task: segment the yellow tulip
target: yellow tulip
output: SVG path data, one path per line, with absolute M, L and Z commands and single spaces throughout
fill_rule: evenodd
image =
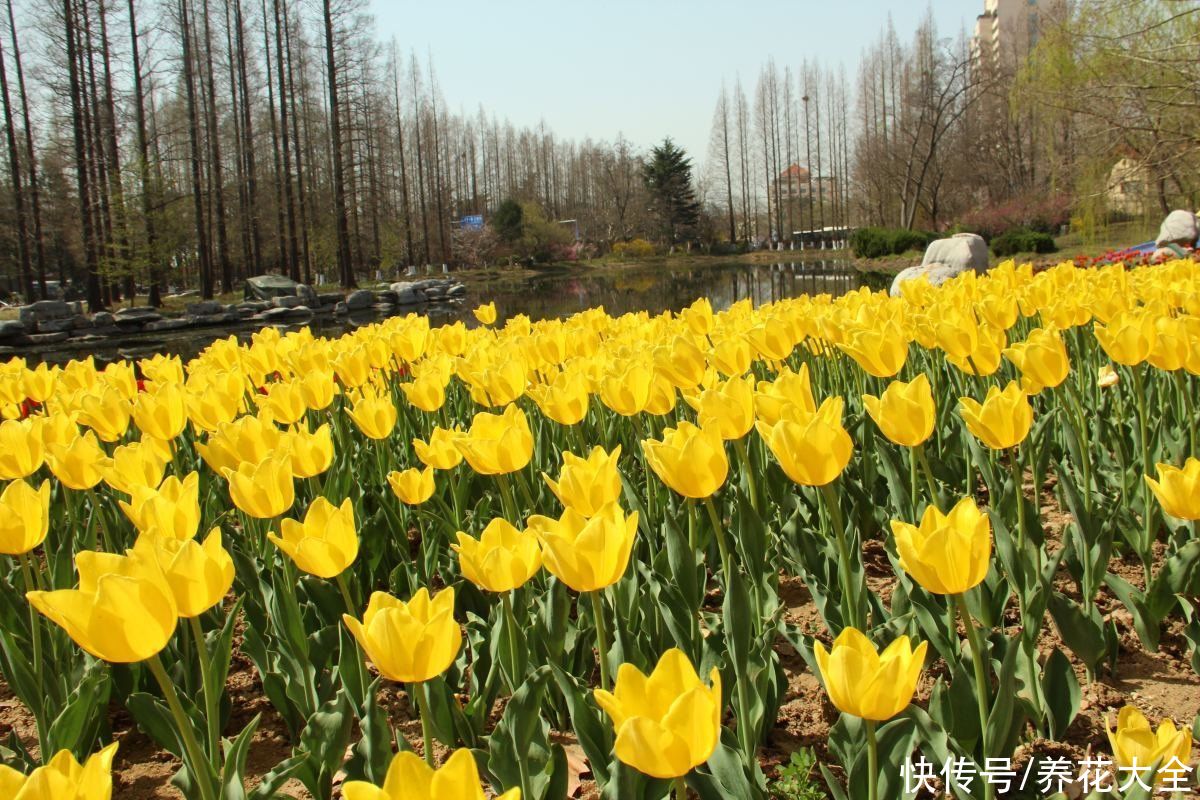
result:
M 1119 711 L 1116 730 L 1109 727 L 1106 716 L 1106 730 L 1113 753 L 1113 759 L 1118 768 L 1138 769 L 1142 774 L 1157 766 L 1156 783 L 1162 780 L 1164 769 L 1179 770 L 1190 762 L 1192 747 L 1192 735 L 1186 727 L 1177 728 L 1171 718 L 1164 719 L 1156 730 L 1152 728 L 1143 713 L 1137 707 L 1126 705 Z
M 45 446 L 42 439 L 43 419 L 34 417 L 23 420 L 10 419 L 0 422 L 0 479 L 13 480 L 27 477 L 40 468 L 45 460 Z
M 293 475 L 297 478 L 310 478 L 322 474 L 328 470 L 332 463 L 334 455 L 334 450 L 330 424 L 326 423 L 322 425 L 314 432 L 309 431 L 306 423 L 284 434 L 286 441 L 286 449 L 291 459 Z
M 475 318 L 481 323 L 486 326 L 494 325 L 497 319 L 497 310 L 494 302 L 491 302 L 478 306 L 472 312 Z
M 370 660 L 384 677 L 394 681 L 413 683 L 429 680 L 443 673 L 453 664 L 462 645 L 462 631 L 453 616 L 455 591 L 450 586 L 431 598 L 427 589 L 422 586 L 407 604 L 383 592 L 373 592 L 362 621 L 343 614 L 343 620 Z
M 352 503 L 349 497 L 336 507 L 323 497 L 317 497 L 310 505 L 302 522 L 291 519 L 281 520 L 281 536 L 268 532 L 268 539 L 285 552 L 302 571 L 318 577 L 328 579 L 335 578 L 348 568 L 357 557 L 359 544 Z
M 431 498 L 435 490 L 434 467 L 427 466 L 424 470 L 410 468 L 403 471 L 390 471 L 387 476 L 387 481 L 396 497 L 406 504 L 415 506 L 422 504 Z
M 303 418 L 308 409 L 300 381 L 281 381 L 268 384 L 265 395 L 261 394 L 256 395 L 257 405 L 273 420 L 284 425 L 293 425 Z
M 41 362 L 33 369 L 24 371 L 21 380 L 21 387 L 24 395 L 38 403 L 44 403 L 53 395 L 58 376 L 60 371 L 58 367 L 52 367 L 45 362 Z
M 178 614 L 173 594 L 159 565 L 139 554 L 119 555 L 85 550 L 76 557 L 80 588 L 47 592 L 35 591 L 27 593 L 28 600 L 38 611 L 63 628 L 74 642 L 96 658 L 113 663 L 135 663 L 154 656 L 164 648 L 175 631 Z
M 209 437 L 206 443 L 197 444 L 197 449 L 204 460 L 213 471 L 223 475 L 225 469 L 236 470 L 242 464 L 256 464 L 284 449 L 283 432 L 266 416 L 248 416 L 220 425 L 215 433 Z
M 848 465 L 854 446 L 842 425 L 843 399 L 838 397 L 826 399 L 814 413 L 798 413 L 782 419 L 773 425 L 757 422 L 757 429 L 789 478 L 801 485 L 823 486 L 835 480 Z
M 104 479 L 109 486 L 127 495 L 132 495 L 135 487 L 153 488 L 158 486 L 162 481 L 168 459 L 164 457 L 164 449 L 169 456 L 169 447 L 152 438 L 147 438 L 142 441 L 116 447 L 110 459 L 106 461 L 103 469 Z
M 1116 385 L 1120 382 L 1119 374 L 1115 371 L 1111 365 L 1102 365 L 1099 370 L 1097 380 L 1097 385 L 1101 388 L 1109 388 Z
M 852 357 L 864 371 L 875 377 L 888 378 L 897 374 L 906 362 L 909 346 L 908 340 L 898 324 L 893 321 L 880 326 L 871 326 L 855 329 L 849 335 L 847 340 L 838 343 L 838 347 Z
M 133 421 L 143 433 L 163 441 L 171 441 L 182 432 L 188 420 L 185 394 L 182 386 L 175 384 L 163 384 L 153 392 L 147 391 L 139 394 L 132 410 Z
M 618 464 L 621 448 L 618 444 L 611 453 L 598 446 L 594 447 L 586 459 L 568 451 L 563 453 L 564 463 L 557 482 L 543 472 L 543 478 L 554 494 L 565 507 L 572 508 L 585 517 L 592 516 L 609 503 L 619 499 L 622 489 Z
M 50 445 L 47 459 L 52 472 L 65 487 L 76 490 L 87 490 L 97 485 L 103 477 L 103 470 L 108 458 L 100 446 L 93 431 L 89 431 L 81 436 L 77 436 L 69 445 Z
M 668 377 L 678 389 L 692 390 L 700 384 L 706 368 L 706 363 L 704 354 L 691 337 L 680 335 L 674 338 L 670 344 L 661 346 L 655 349 L 654 354 L 655 369 Z
M 44 480 L 36 490 L 20 478 L 8 484 L 0 494 L 0 553 L 11 556 L 23 555 L 37 547 L 45 540 L 49 529 L 50 483 Z
M 1200 520 L 1200 460 L 1194 457 L 1189 457 L 1182 468 L 1162 463 L 1157 464 L 1158 481 L 1146 475 L 1144 479 L 1157 498 L 1164 511 L 1172 517 L 1188 520 Z
M 1156 368 L 1165 371 L 1175 371 L 1185 368 L 1190 358 L 1194 358 L 1192 344 L 1189 334 L 1187 319 L 1179 317 L 1161 316 L 1156 319 L 1156 335 L 1154 344 L 1146 360 Z
M 118 390 L 107 384 L 94 393 L 86 393 L 80 398 L 79 407 L 78 422 L 92 429 L 100 439 L 106 442 L 114 442 L 123 437 L 128 429 L 131 417 L 131 403 Z
M 708 430 L 714 430 L 725 440 L 737 440 L 743 438 L 753 427 L 755 420 L 755 410 L 754 383 L 749 376 L 730 378 L 723 382 L 719 382 L 695 396 L 685 396 L 685 400 L 696 410 L 699 427 Z
M 821 678 L 832 703 L 842 712 L 868 721 L 883 722 L 897 715 L 909 705 L 917 686 L 927 650 L 927 642 L 922 642 L 913 650 L 907 636 L 899 636 L 881 654 L 860 630 L 847 626 L 834 641 L 830 652 L 819 642 L 814 642 L 814 650 Z
M 524 412 L 514 404 L 509 404 L 500 415 L 483 412 L 476 414 L 468 431 L 454 440 L 455 445 L 469 464 L 477 473 L 485 475 L 507 474 L 524 468 L 533 456 L 533 438 Z
M 418 459 L 424 464 L 436 470 L 447 470 L 452 469 L 462 462 L 463 456 L 454 441 L 463 434 L 457 429 L 452 431 L 441 427 L 435 427 L 432 432 L 428 441 L 417 439 L 412 440 L 413 449 Z
M 181 480 L 175 475 L 168 476 L 158 488 L 132 486 L 131 502 L 120 501 L 118 505 L 139 531 L 143 532 L 156 528 L 160 535 L 183 541 L 194 537 L 199 527 L 201 514 L 199 502 L 199 473 L 191 472 Z
M 1028 396 L 1015 381 L 1010 381 L 1002 391 L 994 386 L 990 387 L 982 404 L 972 398 L 960 398 L 961 412 L 970 432 L 990 448 L 999 450 L 1017 446 L 1027 437 L 1032 426 L 1033 410 L 1028 400 Z
M 388 438 L 396 424 L 397 418 L 397 410 L 390 397 L 371 390 L 364 392 L 347 412 L 362 433 L 371 439 L 380 440 Z
M 926 508 L 918 527 L 906 522 L 893 520 L 891 524 L 901 568 L 927 590 L 935 594 L 950 595 L 961 594 L 981 583 L 989 570 L 991 554 L 991 528 L 988 516 L 979 510 L 972 498 L 964 497 L 946 515 L 932 505 Z
M 796 373 L 786 366 L 778 373 L 775 380 L 770 382 L 762 381 L 756 386 L 755 407 L 758 420 L 772 426 L 787 414 L 791 414 L 792 406 L 812 414 L 817 406 L 812 393 L 808 366 L 805 362 Z
M 655 376 L 653 365 L 634 362 L 614 366 L 613 370 L 603 381 L 600 388 L 600 397 L 605 406 L 620 415 L 629 417 L 643 412 L 650 400 Z
M 1094 331 L 1095 337 L 1112 360 L 1123 365 L 1134 366 L 1145 361 L 1154 348 L 1157 336 L 1155 316 L 1143 309 L 1120 312 L 1111 319 L 1108 325 L 1095 324 Z
M 743 375 L 748 371 L 753 360 L 753 353 L 750 343 L 746 337 L 741 335 L 726 335 L 721 337 L 714 337 L 713 346 L 709 354 L 709 361 L 720 373 L 728 377 L 734 377 Z
M 932 435 L 936 419 L 936 409 L 928 377 L 924 372 L 909 382 L 891 381 L 880 396 L 863 395 L 862 399 L 867 412 L 887 438 L 894 443 L 908 447 L 915 447 L 925 442 Z
M 69 750 L 61 750 L 26 776 L 7 766 L 0 765 L 0 796 L 9 800 L 111 800 L 113 791 L 111 771 L 118 744 L 114 742 L 91 756 L 81 766 Z
M 531 386 L 527 392 L 545 415 L 557 423 L 568 426 L 577 424 L 586 416 L 589 406 L 590 396 L 586 379 L 576 370 L 563 370 L 557 374 L 550 383 Z
M 536 514 L 528 519 L 529 528 L 535 532 L 542 544 L 543 561 L 547 569 L 566 585 L 580 593 L 600 590 L 617 582 L 625 574 L 637 529 L 638 515 L 636 511 L 627 516 L 616 502 L 605 507 L 588 520 L 569 507 L 558 520 Z
M 283 454 L 275 456 L 269 456 L 256 464 L 242 462 L 236 470 L 225 468 L 222 473 L 228 482 L 231 499 L 238 508 L 251 517 L 262 519 L 274 518 L 291 508 L 295 498 L 291 459 L 289 455 Z
M 666 651 L 648 677 L 630 663 L 619 666 L 614 691 L 594 690 L 595 701 L 611 718 L 616 733 L 615 754 L 621 762 L 653 778 L 670 779 L 685 776 L 694 768 L 706 762 L 715 750 L 720 738 L 722 706 L 722 684 L 718 669 L 714 667 L 709 674 L 709 686 L 705 686 L 687 656 L 679 648 Z
M 474 757 L 469 749 L 463 748 L 453 752 L 440 769 L 435 769 L 429 766 L 418 756 L 410 752 L 398 752 L 390 764 L 382 788 L 363 781 L 347 781 L 342 789 L 345 800 L 484 800 L 487 796 L 483 790 Z M 514 788 L 495 798 L 497 800 L 521 800 L 521 789 Z
M 1070 362 L 1066 348 L 1057 329 L 1053 327 L 1033 329 L 1023 342 L 1014 344 L 1004 349 L 1003 354 L 1022 372 L 1022 385 L 1026 392 L 1034 394 L 1046 388 L 1058 387 L 1066 378 L 1070 370 Z
M 435 412 L 443 406 L 446 398 L 445 389 L 445 384 L 435 377 L 421 377 L 410 383 L 404 383 L 399 385 L 411 405 L 425 412 Z
M 308 372 L 298 379 L 299 391 L 308 409 L 314 411 L 321 411 L 327 408 L 333 401 L 338 389 L 332 369 L 327 368 Z
M 483 530 L 478 540 L 461 531 L 457 533 L 457 544 L 450 545 L 458 555 L 462 575 L 484 590 L 497 593 L 508 592 L 525 584 L 542 567 L 542 554 L 537 534 L 533 530 L 519 531 L 504 519 L 495 517 Z
M 700 499 L 709 497 L 723 485 L 727 477 L 729 464 L 723 440 L 717 431 L 698 427 L 690 422 L 682 421 L 677 427 L 664 429 L 661 440 L 647 439 L 642 442 L 643 451 L 648 464 L 663 482 L 674 491 L 686 497 Z
M 157 563 L 173 595 L 179 616 L 183 618 L 197 617 L 221 601 L 232 587 L 235 569 L 232 559 L 222 545 L 222 536 L 219 528 L 213 528 L 202 543 L 190 538 L 182 540 L 170 535 L 163 535 L 155 529 L 140 534 L 133 547 L 133 552 L 146 559 Z

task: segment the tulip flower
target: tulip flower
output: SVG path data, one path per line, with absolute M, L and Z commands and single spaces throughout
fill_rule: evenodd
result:
M 841 712 L 862 719 L 866 723 L 868 746 L 868 800 L 878 800 L 878 750 L 875 732 L 877 724 L 892 719 L 909 705 L 915 692 L 926 654 L 927 642 L 921 642 L 914 650 L 906 635 L 899 636 L 881 654 L 861 631 L 853 627 L 845 627 L 828 652 L 820 641 L 814 642 L 814 653 L 821 679 L 833 705 Z
M 605 378 L 600 386 L 600 397 L 605 406 L 622 416 L 631 417 L 643 412 L 650 400 L 655 376 L 653 365 L 647 363 L 633 362 L 613 365 L 612 370 Z
M 528 393 L 544 414 L 561 425 L 571 426 L 577 424 L 586 416 L 589 406 L 590 396 L 587 383 L 583 375 L 574 370 L 563 370 L 549 384 L 529 386 Z
M 110 385 L 105 385 L 102 389 L 94 393 L 87 393 L 80 399 L 78 422 L 92 429 L 99 438 L 106 442 L 115 442 L 125 435 L 131 418 L 131 404 L 119 391 Z
M 53 395 L 60 369 L 55 366 L 51 366 L 45 362 L 40 362 L 34 369 L 24 371 L 21 380 L 21 389 L 27 397 L 39 403 L 44 403 Z
M 486 326 L 494 325 L 497 319 L 497 311 L 494 301 L 481 305 L 475 308 L 472 313 L 479 322 Z
M 268 384 L 265 395 L 257 395 L 258 407 L 264 411 L 273 421 L 284 425 L 293 425 L 303 418 L 308 409 L 300 381 L 282 381 Z
M 169 459 L 169 446 L 152 438 L 146 438 L 141 441 L 117 447 L 103 469 L 105 482 L 118 491 L 132 496 L 135 487 L 152 488 L 159 486 L 163 480 L 166 464 Z
M 343 614 L 343 620 L 370 660 L 384 677 L 397 682 L 420 683 L 444 673 L 453 663 L 462 645 L 462 631 L 453 616 L 455 591 L 450 587 L 431 597 L 427 589 L 421 587 L 407 604 L 383 592 L 373 592 L 362 621 Z
M 309 410 L 316 411 L 321 411 L 329 407 L 337 393 L 338 387 L 331 369 L 326 368 L 308 372 L 301 377 L 297 381 L 301 397 Z
M 709 363 L 723 375 L 730 377 L 735 377 L 743 375 L 748 371 L 753 360 L 753 352 L 749 341 L 744 335 L 727 335 L 719 337 L 714 337 L 712 350 L 709 355 Z
M 400 384 L 401 389 L 411 405 L 425 412 L 435 412 L 443 406 L 446 398 L 445 389 L 445 384 L 435 377 L 422 377 L 413 382 Z
M 80 491 L 93 488 L 100 482 L 103 476 L 102 470 L 106 463 L 108 457 L 100 446 L 93 431 L 89 431 L 77 437 L 68 445 L 51 445 L 48 449 L 48 462 L 52 472 L 65 487 Z
M 991 449 L 1000 450 L 1015 447 L 1025 440 L 1032 426 L 1033 410 L 1028 400 L 1028 396 L 1015 381 L 1010 381 L 1003 390 L 993 386 L 989 388 L 982 404 L 971 398 L 961 398 L 961 412 L 970 432 Z
M 542 567 L 542 554 L 537 533 L 532 529 L 520 532 L 503 518 L 495 518 L 485 527 L 478 540 L 461 531 L 457 535 L 458 543 L 451 546 L 458 555 L 462 575 L 485 591 L 497 593 L 509 592 L 525 584 Z
M 936 419 L 936 409 L 928 377 L 924 372 L 910 382 L 894 381 L 888 384 L 881 396 L 863 395 L 862 399 L 866 411 L 889 440 L 901 446 L 915 447 L 925 442 L 932 435 Z
M 812 395 L 810 374 L 806 362 L 795 372 L 786 367 L 778 373 L 773 382 L 762 381 L 756 386 L 755 407 L 758 420 L 772 426 L 786 415 L 794 415 L 793 407 L 808 413 L 815 412 L 817 405 Z
M 1166 513 L 1179 519 L 1195 521 L 1200 519 L 1200 460 L 1194 457 L 1189 457 L 1182 468 L 1162 463 L 1157 464 L 1158 481 L 1147 475 L 1143 478 Z
M 311 478 L 326 472 L 333 462 L 334 450 L 330 423 L 325 423 L 313 432 L 309 431 L 306 423 L 285 434 L 287 451 L 290 456 L 293 474 L 297 478 Z
M 900 567 L 927 590 L 935 594 L 948 595 L 962 594 L 982 582 L 989 569 L 992 545 L 990 521 L 987 515 L 979 510 L 972 498 L 966 496 L 946 515 L 933 506 L 926 507 L 919 527 L 905 522 L 893 520 L 891 526 L 900 558 Z
M 591 517 L 606 505 L 619 499 L 622 489 L 618 464 L 621 448 L 618 444 L 611 453 L 598 446 L 594 447 L 586 458 L 567 452 L 563 453 L 563 464 L 558 481 L 553 480 L 543 472 L 543 477 L 549 487 L 564 507 L 572 508 L 584 517 Z
M 268 532 L 268 538 L 294 561 L 302 571 L 318 577 L 328 579 L 337 577 L 353 563 L 358 553 L 359 545 L 352 504 L 349 497 L 336 507 L 323 497 L 318 497 L 310 504 L 302 523 L 292 519 L 281 520 L 281 536 Z
M 208 465 L 215 473 L 224 474 L 225 469 L 236 470 L 243 464 L 256 465 L 284 448 L 284 433 L 265 415 L 240 417 L 236 421 L 220 425 L 215 433 L 209 437 L 206 443 L 197 444 L 197 450 Z
M 839 342 L 838 347 L 852 357 L 864 371 L 877 378 L 889 378 L 897 374 L 904 365 L 908 354 L 909 342 L 898 324 L 893 321 L 884 325 L 859 328 L 850 333 L 847 341 Z
M 136 663 L 154 656 L 166 646 L 176 628 L 178 612 L 173 593 L 158 564 L 140 554 L 120 555 L 90 551 L 78 553 L 75 561 L 79 574 L 78 589 L 27 592 L 28 601 L 41 613 L 64 629 L 74 642 L 96 658 L 114 663 Z
M 295 492 L 290 455 L 283 454 L 269 457 L 256 464 L 242 462 L 236 470 L 225 468 L 222 473 L 229 483 L 230 496 L 236 506 L 250 517 L 268 519 L 278 516 L 291 508 L 295 498 Z
M 114 742 L 98 752 L 93 754 L 81 765 L 69 750 L 61 750 L 41 766 L 37 767 L 27 776 L 5 765 L 0 765 L 0 796 L 12 800 L 111 800 L 113 791 L 111 771 L 118 744 Z
M 457 429 L 451 430 L 435 426 L 428 441 L 417 439 L 412 440 L 414 452 L 419 460 L 424 464 L 436 470 L 449 470 L 459 465 L 464 457 L 454 441 L 463 433 Z
M 660 659 L 652 673 L 648 677 L 630 663 L 620 665 L 614 691 L 594 690 L 594 699 L 611 719 L 616 733 L 615 754 L 621 762 L 653 778 L 676 780 L 676 787 L 683 785 L 682 779 L 694 768 L 706 762 L 715 750 L 720 738 L 722 706 L 722 687 L 720 673 L 715 667 L 710 671 L 708 687 L 703 683 L 687 656 L 680 649 L 669 649 Z M 675 796 L 686 798 L 686 787 Z
M 723 485 L 727 477 L 729 464 L 723 440 L 717 431 L 700 428 L 690 422 L 682 421 L 677 427 L 664 429 L 661 440 L 647 439 L 642 442 L 646 462 L 665 484 L 680 495 L 695 499 L 708 498 Z
M 188 420 L 184 389 L 178 384 L 164 384 L 153 392 L 144 392 L 139 394 L 132 410 L 133 421 L 143 433 L 163 441 L 171 441 L 182 432 Z
M 191 537 L 182 540 L 170 535 L 163 536 L 155 529 L 140 534 L 133 547 L 133 553 L 158 564 L 172 593 L 181 619 L 197 617 L 221 601 L 232 587 L 234 576 L 234 563 L 222 544 L 220 528 L 212 528 L 202 544 Z
M 725 440 L 740 440 L 750 431 L 755 421 L 754 383 L 749 376 L 731 378 L 693 396 L 685 396 L 685 400 L 696 410 L 700 428 L 714 430 Z
M 485 475 L 504 475 L 524 468 L 533 456 L 533 438 L 524 412 L 514 404 L 509 404 L 500 415 L 483 412 L 476 414 L 468 431 L 454 440 L 455 444 L 468 463 L 477 473 Z
M 853 445 L 841 422 L 844 401 L 840 398 L 827 398 L 815 412 L 790 414 L 773 425 L 757 422 L 757 429 L 787 475 L 798 484 L 810 486 L 824 486 L 836 479 L 846 467 L 852 454 Z
M 1115 371 L 1111 365 L 1102 365 L 1099 370 L 1097 380 L 1097 385 L 1101 388 L 1110 388 L 1118 384 L 1120 380 L 1119 374 Z
M 1028 394 L 1036 394 L 1044 389 L 1057 387 L 1065 380 L 1071 368 L 1067 351 L 1057 328 L 1050 327 L 1033 329 L 1023 342 L 1014 344 L 1004 349 L 1003 354 L 1022 372 L 1022 386 Z
M 484 800 L 487 796 L 482 787 L 474 757 L 468 748 L 455 750 L 440 769 L 435 770 L 410 751 L 397 753 L 391 762 L 382 787 L 378 787 L 363 781 L 347 781 L 342 788 L 344 800 Z M 513 788 L 496 798 L 496 800 L 521 800 L 521 788 Z
M 422 504 L 431 498 L 435 490 L 434 471 L 433 467 L 426 467 L 423 471 L 412 467 L 403 471 L 390 471 L 387 476 L 387 481 L 396 497 L 406 504 L 415 506 Z
M 899 636 L 881 654 L 860 630 L 847 626 L 835 640 L 829 652 L 819 640 L 813 644 L 820 675 L 832 703 L 842 712 L 868 721 L 883 722 L 894 717 L 908 706 L 916 689 L 928 645 L 923 641 L 913 650 L 908 636 Z
M 199 474 L 191 471 L 182 481 L 174 475 L 168 476 L 158 488 L 133 487 L 131 502 L 120 501 L 118 505 L 138 530 L 144 532 L 154 527 L 162 535 L 182 541 L 193 538 L 198 530 L 201 514 L 199 502 Z
M 22 556 L 39 546 L 46 538 L 49 528 L 50 484 L 45 479 L 36 490 L 23 480 L 17 479 L 8 484 L 0 494 L 0 553 L 11 556 Z
M 1142 712 L 1134 706 L 1126 705 L 1119 711 L 1116 730 L 1110 728 L 1106 717 L 1106 730 L 1113 753 L 1113 759 L 1118 768 L 1138 771 L 1139 775 L 1157 769 L 1155 783 L 1162 781 L 1164 768 L 1168 766 L 1177 769 L 1187 765 L 1191 758 L 1192 744 L 1191 732 L 1185 727 L 1177 728 L 1172 719 L 1164 719 L 1157 729 L 1153 729 Z
M 45 446 L 42 439 L 43 420 L 39 418 L 30 418 L 22 420 L 11 419 L 0 422 L 0 479 L 13 480 L 27 477 L 42 466 L 45 456 Z
M 1106 325 L 1097 323 L 1094 328 L 1095 337 L 1112 360 L 1127 366 L 1135 366 L 1146 360 L 1154 348 L 1157 336 L 1155 316 L 1143 309 L 1120 312 Z
M 369 438 L 377 440 L 387 439 L 397 422 L 397 410 L 389 396 L 379 394 L 371 390 L 362 393 L 347 412 L 361 432 Z
M 636 511 L 627 516 L 616 502 L 607 505 L 589 519 L 569 507 L 558 520 L 539 515 L 529 517 L 528 524 L 542 542 L 544 563 L 548 570 L 575 591 L 583 593 L 601 590 L 617 582 L 626 571 L 637 528 L 638 515 Z

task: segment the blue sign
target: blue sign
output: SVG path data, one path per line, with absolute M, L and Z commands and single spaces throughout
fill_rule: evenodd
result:
M 462 229 L 481 230 L 484 226 L 484 220 L 482 215 L 469 215 L 461 217 L 460 225 Z

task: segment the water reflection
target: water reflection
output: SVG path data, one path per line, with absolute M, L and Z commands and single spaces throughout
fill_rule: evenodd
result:
M 700 297 L 708 297 L 717 311 L 748 298 L 756 305 L 805 294 L 839 295 L 858 288 L 865 278 L 847 258 L 768 264 L 725 262 L 682 267 L 658 265 L 617 269 L 565 268 L 545 271 L 531 277 L 500 278 L 487 283 L 473 284 L 464 303 L 426 309 L 434 325 L 461 320 L 474 327 L 472 307 L 493 300 L 502 319 L 524 312 L 533 320 L 564 317 L 600 305 L 612 316 L 644 310 L 653 314 L 684 308 Z M 72 349 L 69 343 L 23 354 L 30 361 L 44 360 L 58 362 L 91 354 L 102 360 L 119 358 L 139 359 L 162 351 L 190 359 L 214 340 L 234 334 L 245 341 L 260 325 L 251 324 L 232 328 L 207 328 L 181 331 L 170 334 L 137 334 Z M 320 316 L 307 325 L 318 335 L 336 336 L 352 328 L 376 321 L 381 317 L 371 312 L 351 318 Z

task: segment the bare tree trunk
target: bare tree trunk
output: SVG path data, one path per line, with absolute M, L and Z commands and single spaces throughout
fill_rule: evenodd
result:
M 395 122 L 397 131 L 401 187 L 401 200 L 405 229 L 405 260 L 408 265 L 413 264 L 413 242 L 409 192 L 405 153 L 404 130 L 404 122 L 402 117 L 400 97 L 400 59 L 393 40 L 393 56 L 395 64 L 394 84 L 395 104 Z
M 274 82 L 269 31 L 270 27 L 266 4 L 266 0 L 262 0 L 264 47 L 267 81 L 269 112 L 275 185 L 277 219 L 276 223 L 277 244 L 279 257 L 278 266 L 280 272 L 289 272 L 290 259 L 287 245 L 285 215 L 284 183 L 286 179 L 282 168 L 278 124 L 274 96 Z
M 214 284 L 209 251 L 208 230 L 205 220 L 201 178 L 201 160 L 199 136 L 199 121 L 196 102 L 191 26 L 189 20 L 188 0 L 179 0 L 181 27 L 182 52 L 189 132 L 191 175 L 194 217 L 197 239 L 197 255 L 200 278 L 201 298 L 210 300 L 214 294 Z
M 237 59 L 233 36 L 234 29 L 229 0 L 222 0 L 225 20 L 225 35 L 234 138 L 235 162 L 235 172 L 237 187 L 237 209 L 238 229 L 241 255 L 234 279 L 244 279 L 246 266 L 251 262 L 251 252 L 248 220 L 250 212 L 246 190 L 246 181 L 241 107 L 240 86 L 237 71 Z
M 292 32 L 287 3 L 282 6 L 284 39 L 283 52 L 286 59 L 285 73 L 288 89 L 287 96 L 291 103 L 291 112 L 292 140 L 295 144 L 296 180 L 296 191 L 299 214 L 299 229 L 300 242 L 299 261 L 302 266 L 299 270 L 300 274 L 292 277 L 311 285 L 312 281 L 311 257 L 309 245 L 309 231 L 310 223 L 307 202 L 308 191 L 306 191 L 303 152 L 299 126 L 299 100 L 304 91 L 298 92 L 294 78 L 292 44 Z M 304 70 L 303 61 L 301 61 L 300 71 L 303 78 Z M 303 41 L 297 49 L 303 54 Z
M 252 106 L 252 98 L 249 87 L 244 31 L 244 23 L 241 0 L 234 0 L 235 37 L 237 53 L 238 75 L 241 97 L 244 172 L 245 176 L 248 213 L 245 221 L 249 229 L 250 249 L 250 266 L 246 272 L 261 270 L 262 250 L 258 203 L 257 175 Z M 270 55 L 267 50 L 266 59 L 269 67 Z
M 78 192 L 80 205 L 80 217 L 86 272 L 86 289 L 89 311 L 95 312 L 103 309 L 100 287 L 95 237 L 89 205 L 90 192 L 88 159 L 84 125 L 84 93 L 78 61 L 79 42 L 74 9 L 71 0 L 63 0 L 64 21 L 72 112 L 72 120 Z
M 329 88 L 330 120 L 332 145 L 337 262 L 342 285 L 346 288 L 355 287 L 355 279 L 350 260 L 348 221 L 346 203 L 341 120 L 337 79 L 338 75 L 334 45 L 334 32 L 330 0 L 323 0 L 323 14 L 326 55 L 327 76 Z
M 233 277 L 232 266 L 229 258 L 225 208 L 223 170 L 221 158 L 220 137 L 216 108 L 217 102 L 213 63 L 209 0 L 202 0 L 204 29 L 205 77 L 209 98 L 207 113 L 207 123 L 211 165 L 211 190 L 214 196 L 214 210 L 217 250 L 217 265 L 220 271 L 223 292 L 233 291 Z
M 33 228 L 34 260 L 39 287 L 40 297 L 46 298 L 46 266 L 37 164 L 37 156 L 33 141 L 33 132 L 26 89 L 20 48 L 13 10 L 12 0 L 7 0 L 7 7 L 14 62 L 22 110 L 26 156 L 29 174 L 29 193 L 31 205 Z
M 136 142 L 138 157 L 138 169 L 141 186 L 141 206 L 145 238 L 145 249 L 148 266 L 148 302 L 151 307 L 161 306 L 161 274 L 159 269 L 156 228 L 154 220 L 147 133 L 139 38 L 134 0 L 128 0 L 128 7 L 135 102 Z
M 4 125 L 11 173 L 13 196 L 17 228 L 17 245 L 19 264 L 19 274 L 22 293 L 26 302 L 30 302 L 33 297 L 33 285 L 30 256 L 28 246 L 28 236 L 21 170 L 11 109 L 9 88 L 3 50 L 0 46 L 0 93 L 2 93 Z
M 280 5 L 280 0 L 273 0 L 275 31 L 275 44 L 276 68 L 280 101 L 280 139 L 282 158 L 282 168 L 281 179 L 283 190 L 283 200 L 286 207 L 288 244 L 286 251 L 288 274 L 294 280 L 298 282 L 301 278 L 299 269 L 296 212 L 292 194 L 291 163 L 288 123 L 288 84 L 285 71 L 284 58 L 284 36 Z

